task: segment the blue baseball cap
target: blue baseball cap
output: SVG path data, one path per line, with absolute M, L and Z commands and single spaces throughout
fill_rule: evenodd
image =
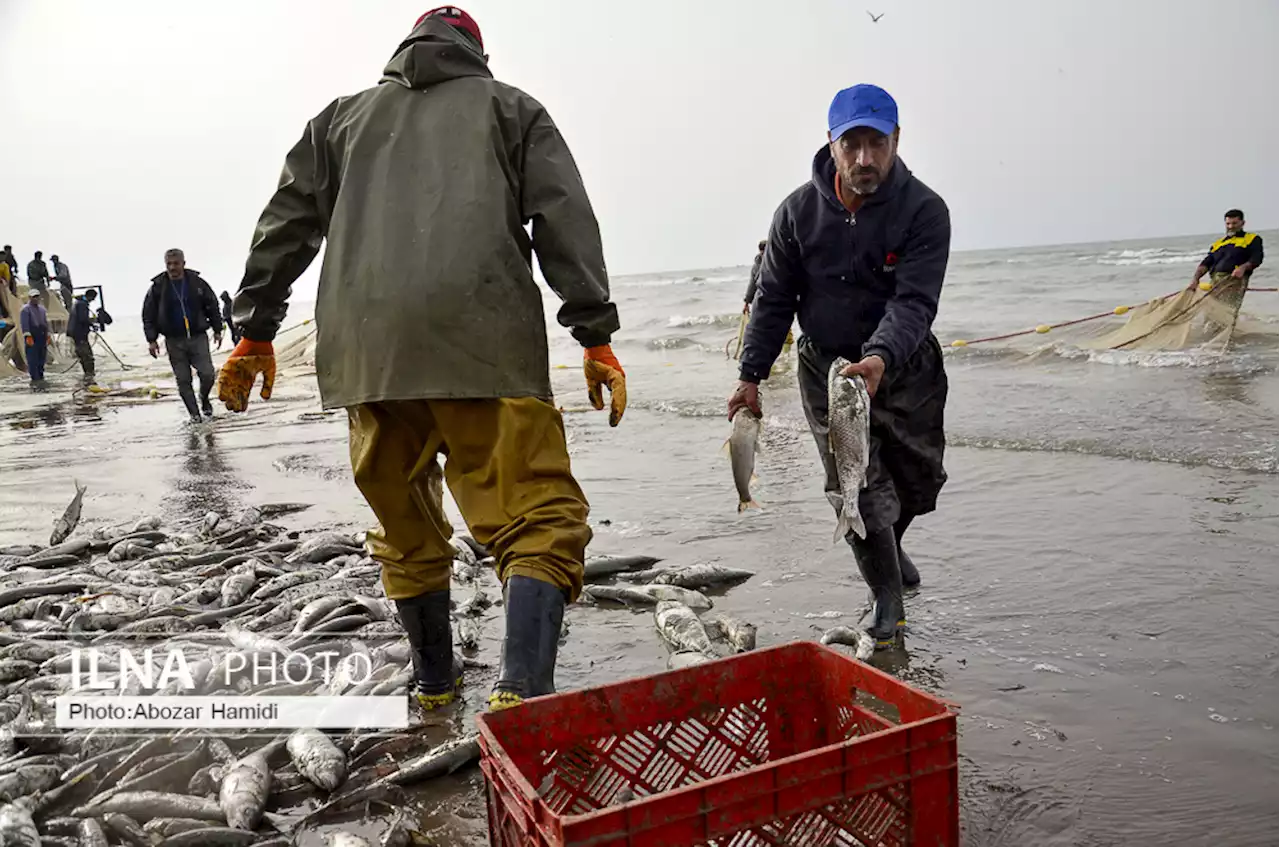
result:
M 896 102 L 886 91 L 874 85 L 860 84 L 840 91 L 836 94 L 829 109 L 828 122 L 831 140 L 835 140 L 851 129 L 866 126 L 888 136 L 898 126 L 898 114 Z

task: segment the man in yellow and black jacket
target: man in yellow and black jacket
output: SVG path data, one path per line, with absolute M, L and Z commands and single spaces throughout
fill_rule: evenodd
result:
M 1246 232 L 1243 212 L 1238 209 L 1231 209 L 1224 214 L 1226 234 L 1211 246 L 1209 252 L 1196 269 L 1190 287 L 1195 287 L 1205 275 L 1209 274 L 1214 287 L 1239 287 L 1242 293 L 1253 270 L 1261 264 L 1264 258 L 1263 239 L 1258 234 Z

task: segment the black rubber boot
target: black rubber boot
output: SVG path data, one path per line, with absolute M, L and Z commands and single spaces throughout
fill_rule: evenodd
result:
M 897 552 L 901 575 L 904 588 L 914 588 L 919 586 L 921 580 L 918 571 L 911 560 L 899 544 Z
M 883 649 L 895 646 L 901 629 L 905 624 L 905 612 L 902 599 L 903 581 L 897 554 L 897 542 L 892 528 L 886 528 L 870 534 L 866 539 L 858 539 L 852 532 L 848 537 L 861 573 L 873 596 L 872 622 L 868 630 L 874 641 L 876 649 Z
M 450 593 L 448 589 L 427 593 L 405 600 L 396 600 L 399 617 L 409 638 L 411 654 L 415 673 L 413 692 L 422 708 L 428 710 L 440 708 L 453 702 L 461 684 L 462 666 L 453 652 L 452 625 L 450 615 Z
M 201 409 L 203 414 L 206 419 L 213 419 L 214 415 L 214 410 L 209 397 L 207 396 L 201 398 Z
M 904 588 L 915 588 L 920 584 L 921 580 L 917 569 L 902 547 L 902 540 L 905 532 L 913 520 L 914 515 L 908 515 L 901 518 L 894 526 L 894 532 L 897 543 L 897 552 Z
M 504 600 L 506 612 L 506 630 L 502 651 L 499 678 L 490 697 L 489 705 L 491 712 L 519 705 L 524 699 L 554 693 L 554 672 L 566 598 L 562 590 L 550 583 L 529 577 L 515 575 L 509 578 L 504 588 Z
M 197 423 L 201 422 L 202 418 L 199 411 L 194 393 L 188 388 L 185 392 L 180 389 L 180 395 L 185 407 L 188 412 L 190 420 Z

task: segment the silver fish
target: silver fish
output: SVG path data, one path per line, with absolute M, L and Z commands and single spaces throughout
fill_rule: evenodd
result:
M 714 625 L 720 633 L 738 653 L 754 650 L 756 646 L 756 626 L 730 617 L 721 616 L 714 621 Z
M 98 817 L 110 812 L 116 812 L 127 815 L 140 823 L 159 817 L 197 818 L 202 820 L 223 821 L 225 814 L 217 801 L 188 795 L 149 791 L 135 791 L 116 794 L 100 803 L 93 803 L 78 808 L 71 813 L 78 817 Z
M 741 512 L 748 509 L 760 507 L 751 495 L 750 486 L 753 479 L 756 456 L 761 428 L 761 421 L 749 410 L 744 408 L 735 413 L 732 423 L 732 431 L 727 444 L 730 456 L 732 473 L 739 500 L 737 510 Z
M 81 514 L 82 499 L 87 487 L 79 485 L 78 481 L 72 481 L 76 489 L 76 494 L 62 515 L 55 522 L 50 541 L 50 547 L 55 546 L 61 543 L 68 537 L 78 524 Z
M 662 638 L 676 651 L 689 651 L 712 655 L 714 651 L 709 638 L 701 622 L 691 608 L 681 603 L 668 601 L 658 602 L 655 611 L 655 623 Z
M 258 578 L 252 561 L 236 568 L 226 579 L 221 586 L 221 596 L 223 608 L 234 607 L 246 599 L 256 584 Z
M 693 651 L 682 650 L 669 654 L 667 666 L 669 670 L 676 670 L 706 663 L 715 660 L 716 656 Z
M 588 557 L 585 562 L 584 569 L 584 578 L 589 579 L 601 577 L 624 572 L 642 570 L 658 563 L 660 559 L 648 556 L 609 556 L 605 555 Z
M 700 592 L 672 585 L 612 586 L 586 585 L 582 592 L 596 600 L 609 600 L 622 603 L 638 605 L 654 605 L 665 601 L 676 602 L 700 611 L 712 608 L 712 601 Z
M 449 544 L 454 549 L 454 559 L 468 565 L 475 565 L 478 560 L 475 552 L 473 548 L 459 537 L 455 536 L 449 540 Z
M 655 576 L 651 583 L 657 585 L 672 585 L 690 589 L 699 589 L 719 584 L 740 582 L 753 576 L 755 572 L 711 564 L 695 564 L 689 566 L 668 570 Z
M 156 817 L 143 825 L 143 830 L 150 835 L 163 839 L 180 833 L 209 828 L 211 825 L 209 820 L 173 817 Z
M 823 645 L 841 644 L 855 648 L 855 658 L 866 661 L 875 651 L 875 643 L 868 632 L 859 628 L 854 628 L 843 626 L 838 626 L 825 631 L 820 640 Z
M 98 821 L 93 818 L 86 818 L 80 822 L 78 834 L 80 847 L 108 847 L 107 837 Z
M 470 734 L 445 743 L 417 758 L 404 763 L 391 773 L 368 784 L 342 794 L 316 809 L 298 822 L 299 827 L 328 813 L 337 812 L 355 807 L 379 796 L 391 786 L 402 786 L 453 773 L 480 757 L 478 735 Z
M 840 492 L 828 492 L 828 498 L 838 514 L 838 518 L 834 541 L 842 541 L 851 531 L 859 538 L 866 538 L 866 528 L 858 506 L 859 493 L 865 487 L 869 452 L 870 399 L 861 376 L 848 378 L 841 375 L 841 371 L 852 363 L 838 356 L 831 366 L 828 377 L 828 405 L 829 446 L 835 462 L 840 488 Z
M 480 634 L 479 626 L 473 618 L 463 617 L 456 622 L 457 642 L 460 648 L 466 650 L 478 650 Z
M 17 804 L 5 804 L 0 807 L 0 843 L 14 847 L 41 847 L 41 838 L 30 813 L 24 806 Z
M 33 793 L 45 791 L 59 784 L 64 768 L 54 764 L 23 767 L 15 772 L 0 776 L 0 800 L 9 802 Z
M 259 750 L 242 758 L 229 768 L 223 778 L 219 794 L 219 803 L 228 825 L 236 829 L 253 830 L 261 819 L 269 794 L 271 774 L 265 753 Z
M 464 615 L 474 616 L 478 616 L 487 608 L 492 605 L 492 601 L 487 595 L 479 584 L 476 584 L 474 591 L 470 599 L 459 608 L 459 612 Z
M 116 838 L 119 843 L 132 845 L 132 847 L 150 847 L 151 843 L 150 839 L 138 823 L 127 816 L 115 813 L 105 815 L 102 819 L 103 824 Z
M 285 746 L 298 772 L 326 792 L 332 792 L 345 780 L 347 772 L 347 764 L 345 756 L 326 735 L 315 729 L 301 728 L 290 734 Z
M 190 830 L 172 835 L 159 842 L 155 847 L 246 847 L 259 841 L 260 836 L 254 832 L 225 827 L 210 826 L 206 823 L 202 828 Z

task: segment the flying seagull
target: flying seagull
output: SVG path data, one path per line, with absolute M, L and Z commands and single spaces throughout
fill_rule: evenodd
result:
M 884 15 L 884 13 L 877 15 L 872 14 L 868 9 L 867 13 L 873 22 L 874 23 L 878 22 Z

